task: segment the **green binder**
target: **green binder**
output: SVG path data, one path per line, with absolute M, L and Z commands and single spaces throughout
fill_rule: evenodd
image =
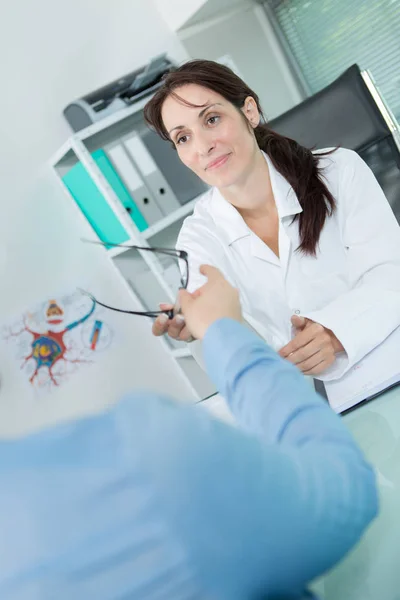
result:
M 82 164 L 78 162 L 62 179 L 82 212 L 85 216 L 100 239 L 106 242 L 119 243 L 127 242 L 129 235 Z M 136 226 L 140 232 L 148 228 L 148 224 L 134 202 L 127 189 L 104 151 L 100 149 L 91 154 L 93 158 Z

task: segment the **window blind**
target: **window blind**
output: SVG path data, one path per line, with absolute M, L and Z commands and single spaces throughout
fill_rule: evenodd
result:
M 352 64 L 357 63 L 362 70 L 369 69 L 386 102 L 398 120 L 400 120 L 400 0 L 267 0 L 263 2 L 272 10 L 276 21 L 299 68 L 311 92 L 315 93 L 330 83 Z

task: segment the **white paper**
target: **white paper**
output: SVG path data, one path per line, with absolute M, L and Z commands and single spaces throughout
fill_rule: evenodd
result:
M 369 397 L 400 381 L 400 328 L 397 328 L 387 339 L 347 372 L 342 378 L 334 381 L 326 382 L 325 386 L 330 405 L 337 412 L 343 412 Z
M 21 378 L 35 395 L 49 392 L 62 385 L 80 370 L 87 368 L 98 360 L 98 356 L 112 344 L 113 332 L 102 316 L 107 312 L 97 305 L 93 305 L 92 299 L 75 290 L 66 294 L 54 296 L 28 308 L 14 319 L 4 324 L 0 331 L 0 341 L 9 351 L 13 357 Z

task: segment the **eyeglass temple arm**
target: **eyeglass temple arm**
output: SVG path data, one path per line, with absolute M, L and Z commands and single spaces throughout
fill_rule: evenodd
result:
M 187 260 L 187 252 L 183 250 L 179 250 L 166 248 L 156 247 L 145 247 L 134 245 L 120 243 L 106 242 L 99 240 L 90 240 L 85 238 L 81 238 L 81 241 L 85 243 L 95 244 L 104 246 L 123 247 L 127 248 L 153 252 L 157 252 Z
M 174 317 L 174 309 L 169 309 L 157 311 L 134 311 L 122 309 L 108 305 L 98 300 L 90 293 L 82 288 L 78 288 L 79 292 L 88 297 L 95 303 L 103 307 L 113 311 L 122 313 L 127 314 L 131 314 L 140 316 L 143 315 L 151 318 L 155 318 L 162 314 L 167 314 L 170 320 Z

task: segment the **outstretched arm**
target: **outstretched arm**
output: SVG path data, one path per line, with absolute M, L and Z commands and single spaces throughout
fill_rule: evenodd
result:
M 200 578 L 209 582 L 210 591 L 223 598 L 266 597 L 297 592 L 336 563 L 357 541 L 378 510 L 374 473 L 340 419 L 317 394 L 296 368 L 280 358 L 244 326 L 229 320 L 223 320 L 212 325 L 204 340 L 205 355 L 208 372 L 227 401 L 241 428 L 233 429 L 223 423 L 211 421 L 207 415 L 195 415 L 176 407 L 166 408 L 158 415 L 163 424 L 153 439 L 157 455 L 153 467 L 164 509 L 198 569 Z M 155 406 L 147 409 L 156 415 Z M 156 467 L 162 475 L 157 477 Z
M 181 305 L 189 328 L 197 338 L 203 339 L 205 360 L 208 373 L 228 403 L 241 429 L 233 429 L 220 423 L 211 422 L 206 416 L 183 416 L 173 421 L 162 417 L 164 427 L 168 421 L 172 428 L 163 440 L 172 439 L 170 470 L 165 453 L 167 478 L 177 477 L 170 489 L 182 491 L 165 506 L 179 533 L 191 550 L 194 562 L 201 570 L 201 577 L 212 581 L 212 591 L 224 598 L 258 597 L 293 593 L 336 563 L 357 541 L 378 509 L 374 474 L 341 420 L 294 366 L 283 360 L 254 334 L 239 324 L 238 295 L 214 268 L 201 267 L 209 282 L 194 296 L 181 292 Z

